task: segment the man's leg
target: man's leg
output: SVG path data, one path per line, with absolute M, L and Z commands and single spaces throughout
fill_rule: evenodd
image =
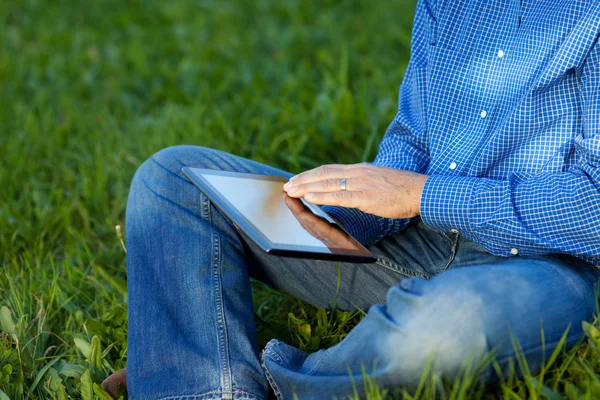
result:
M 263 354 L 263 365 L 279 399 L 308 399 L 345 398 L 357 388 L 359 393 L 363 392 L 363 367 L 381 386 L 415 388 L 428 362 L 433 358 L 436 373 L 452 376 L 460 372 L 468 360 L 476 360 L 484 353 L 493 350 L 501 367 L 505 370 L 514 353 L 511 335 L 520 345 L 532 372 L 538 370 L 545 354 L 546 360 L 568 328 L 567 345 L 572 346 L 582 335 L 581 321 L 591 319 L 595 308 L 595 291 L 599 274 L 594 267 L 570 257 L 555 256 L 530 258 L 518 257 L 507 259 L 495 258 L 473 243 L 460 239 L 454 263 L 449 270 L 430 280 L 415 278 L 405 279 L 389 290 L 386 305 L 374 305 L 365 317 L 339 345 L 310 355 L 276 340 L 269 342 Z M 493 260 L 493 263 L 477 264 L 477 258 Z M 545 334 L 545 346 L 541 346 L 541 326 Z M 494 379 L 489 368 L 483 378 Z
M 131 399 L 222 399 L 266 399 L 268 384 L 258 358 L 249 279 L 250 274 L 315 305 L 326 306 L 336 302 L 338 307 L 350 309 L 356 306 L 364 309 L 384 301 L 386 290 L 407 275 L 428 276 L 446 267 L 452 256 L 453 246 L 450 240 L 430 230 L 414 233 L 413 246 L 399 246 L 391 239 L 371 248 L 379 257 L 378 264 L 350 264 L 275 257 L 244 243 L 236 231 L 197 189 L 179 172 L 182 166 L 211 168 L 223 170 L 291 176 L 283 171 L 225 153 L 200 147 L 180 146 L 163 150 L 144 163 L 134 176 L 127 208 L 127 221 L 129 312 L 128 385 Z M 410 260 L 401 265 L 391 260 L 397 258 L 417 259 L 424 251 L 428 266 L 421 269 Z M 397 253 L 403 247 L 405 255 Z M 338 266 L 341 278 L 338 286 Z

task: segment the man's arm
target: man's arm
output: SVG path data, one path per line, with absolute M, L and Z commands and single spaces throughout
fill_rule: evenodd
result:
M 434 40 L 434 27 L 435 21 L 432 0 L 419 0 L 416 10 L 411 43 L 411 58 L 400 87 L 397 114 L 389 126 L 381 143 L 379 152 L 372 165 L 381 165 L 414 172 L 424 172 L 429 162 L 429 158 L 426 147 L 426 99 L 427 85 L 426 78 L 427 56 L 431 44 Z M 365 213 L 358 209 L 333 206 L 323 206 L 324 210 L 341 221 L 348 231 L 363 244 L 376 242 L 391 234 L 397 233 L 404 229 L 411 219 L 389 219 Z
M 582 83 L 580 87 L 583 103 L 584 130 L 574 140 L 578 162 L 571 168 L 563 172 L 553 173 L 540 173 L 523 180 L 511 175 L 507 180 L 449 176 L 431 176 L 425 183 L 420 205 L 421 217 L 426 224 L 439 231 L 457 229 L 468 238 L 480 244 L 493 254 L 505 256 L 512 254 L 530 255 L 552 253 L 567 253 L 579 256 L 600 265 L 600 44 L 595 45 L 581 70 Z

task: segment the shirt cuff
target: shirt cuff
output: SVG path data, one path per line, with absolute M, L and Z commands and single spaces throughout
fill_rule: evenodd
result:
M 343 224 L 345 229 L 356 239 L 364 245 L 374 243 L 379 241 L 391 233 L 399 232 L 410 221 L 401 219 L 390 219 L 377 216 L 363 212 L 358 209 L 335 206 L 321 206 L 322 210 L 335 217 Z
M 423 190 L 420 205 L 421 218 L 424 223 L 436 231 L 443 232 L 449 231 L 453 229 L 460 230 L 472 230 L 472 224 L 470 220 L 471 206 L 471 197 L 481 180 L 480 178 L 457 176 L 432 175 L 426 181 Z

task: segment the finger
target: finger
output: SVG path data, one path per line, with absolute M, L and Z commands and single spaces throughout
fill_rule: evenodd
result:
M 328 223 L 317 217 L 303 205 L 301 201 L 293 198 L 282 192 L 282 195 L 286 204 L 290 209 L 303 228 L 313 236 L 320 240 L 325 239 L 328 246 L 335 246 L 348 241 L 347 237 L 334 228 Z
M 292 197 L 298 198 L 302 197 L 307 193 L 321 193 L 342 191 L 342 179 L 338 178 L 329 178 L 320 181 L 294 186 L 287 190 L 287 194 Z M 345 191 L 362 191 L 361 178 L 343 178 L 345 181 Z
M 314 219 L 307 215 L 303 215 L 299 220 L 301 225 L 313 236 L 319 239 L 326 237 L 325 231 L 326 227 Z
M 290 209 L 296 218 L 304 228 L 310 231 L 315 230 L 321 231 L 329 227 L 329 224 L 325 222 L 315 215 L 298 199 L 292 198 L 286 195 L 285 202 Z
M 289 182 L 284 185 L 284 189 L 286 190 L 290 187 L 319 181 L 331 178 L 350 178 L 364 175 L 365 165 L 361 164 L 352 164 L 348 165 L 338 164 L 332 164 L 330 165 L 324 165 L 314 169 L 303 172 L 291 178 Z
M 303 197 L 307 202 L 322 205 L 327 205 L 340 206 L 350 208 L 362 208 L 366 207 L 364 193 L 357 191 L 337 191 L 339 192 L 319 193 L 308 193 Z
M 306 209 L 306 208 L 305 204 L 304 206 L 301 201 L 295 198 L 293 198 L 289 196 L 284 192 L 283 191 L 284 200 L 289 209 L 293 212 L 292 213 L 296 215 L 302 212 Z
M 312 212 L 305 208 L 301 213 L 295 214 L 295 216 L 303 228 L 309 232 L 313 236 L 319 239 L 327 236 L 326 231 L 331 228 L 328 223 L 315 216 Z

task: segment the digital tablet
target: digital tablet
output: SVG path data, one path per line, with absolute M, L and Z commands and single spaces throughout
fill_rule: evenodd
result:
M 283 189 L 283 184 L 288 180 L 283 177 L 184 167 L 181 171 L 238 230 L 268 253 L 281 256 L 364 263 L 375 262 L 376 257 L 348 233 L 340 225 L 318 206 L 296 198 L 289 197 Z

